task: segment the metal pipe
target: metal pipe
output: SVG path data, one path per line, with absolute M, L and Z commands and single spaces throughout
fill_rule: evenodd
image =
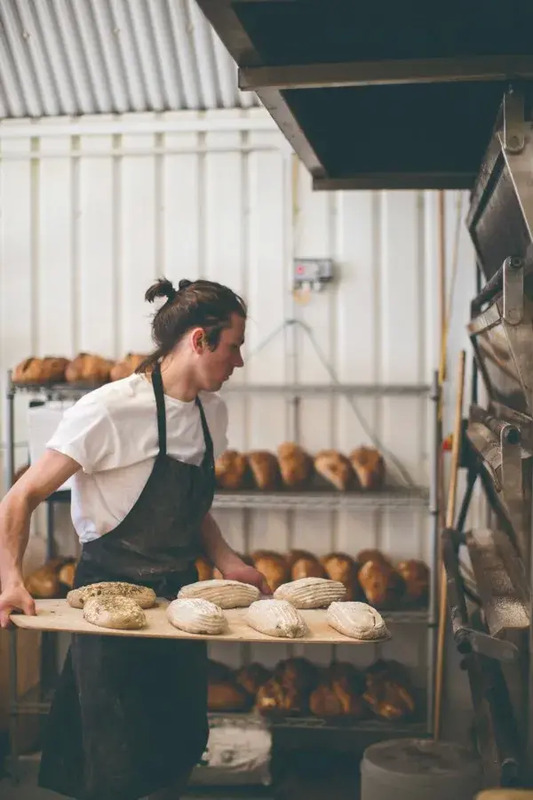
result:
M 476 421 L 481 422 L 494 433 L 498 440 L 503 436 L 504 440 L 509 444 L 516 445 L 520 444 L 521 438 L 521 432 L 518 426 L 503 420 L 490 414 L 480 406 L 472 405 L 471 410 L 472 414 Z
M 431 388 L 430 400 L 433 405 L 432 422 L 432 438 L 430 472 L 429 501 L 430 529 L 430 547 L 429 554 L 430 584 L 427 641 L 427 731 L 432 732 L 434 723 L 434 702 L 437 620 L 438 589 L 437 572 L 438 565 L 439 525 L 438 491 L 439 469 L 439 375 L 435 370 Z
M 513 268 L 518 268 L 523 265 L 523 261 L 518 257 L 509 257 L 500 267 L 471 302 L 471 316 L 473 317 L 477 315 L 484 304 L 492 300 L 503 288 L 503 280 L 504 268 L 506 261 Z
M 15 393 L 12 382 L 12 373 L 10 369 L 7 373 L 6 400 L 6 451 L 5 473 L 5 491 L 8 492 L 13 483 L 14 475 L 14 398 Z

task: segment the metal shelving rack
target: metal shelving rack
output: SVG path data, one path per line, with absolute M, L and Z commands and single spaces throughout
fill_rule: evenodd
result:
M 355 384 L 255 385 L 235 383 L 224 389 L 224 393 L 267 394 L 283 394 L 298 403 L 300 397 L 338 394 L 348 396 L 387 397 L 404 396 L 419 397 L 428 396 L 433 406 L 433 438 L 431 449 L 430 487 L 394 488 L 372 492 L 352 491 L 341 493 L 333 491 L 269 492 L 254 491 L 216 492 L 213 509 L 277 510 L 313 512 L 319 510 L 328 511 L 409 508 L 427 508 L 430 519 L 430 582 L 429 605 L 427 609 L 404 609 L 382 613 L 390 624 L 420 625 L 427 628 L 427 676 L 425 720 L 399 724 L 375 720 L 338 722 L 314 717 L 277 719 L 270 722 L 274 730 L 291 730 L 351 731 L 372 740 L 397 735 L 430 735 L 433 723 L 433 692 L 437 615 L 437 585 L 436 574 L 438 531 L 437 485 L 438 410 L 438 384 L 436 374 L 432 385 L 359 385 Z M 8 371 L 6 387 L 6 459 L 5 478 L 6 490 L 11 486 L 14 474 L 14 451 L 15 393 L 20 392 L 47 400 L 75 399 L 97 387 L 84 384 L 14 384 Z M 16 628 L 11 631 L 10 656 L 10 738 L 12 774 L 16 778 L 18 772 L 17 719 L 20 714 L 45 714 L 49 708 L 52 689 L 48 685 L 19 696 L 17 688 L 17 671 Z M 47 500 L 47 557 L 55 557 L 54 524 L 54 505 L 70 502 L 70 490 L 54 492 Z

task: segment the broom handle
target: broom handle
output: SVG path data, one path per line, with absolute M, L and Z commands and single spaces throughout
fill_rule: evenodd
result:
M 459 357 L 454 428 L 453 434 L 452 453 L 448 499 L 445 524 L 447 528 L 452 528 L 454 523 L 458 474 L 461 450 L 463 401 L 465 369 L 465 351 L 461 351 Z M 435 696 L 434 739 L 440 739 L 441 725 L 442 699 L 447 610 L 447 582 L 445 569 L 441 558 L 440 575 L 440 588 L 438 634 L 436 661 Z

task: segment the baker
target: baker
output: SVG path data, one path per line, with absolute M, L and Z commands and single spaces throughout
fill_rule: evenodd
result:
M 133 375 L 89 392 L 65 413 L 43 456 L 17 481 L 0 504 L 0 626 L 6 627 L 12 610 L 35 614 L 35 603 L 23 585 L 22 560 L 28 539 L 31 512 L 72 475 L 72 520 L 83 546 L 75 580 L 76 587 L 99 581 L 121 580 L 153 587 L 158 596 L 174 598 L 181 587 L 198 579 L 193 562 L 203 552 L 227 579 L 241 580 L 270 593 L 263 575 L 238 557 L 225 541 L 210 512 L 215 488 L 214 460 L 227 446 L 227 409 L 216 392 L 243 363 L 241 348 L 244 342 L 246 310 L 243 300 L 228 288 L 215 282 L 181 280 L 177 291 L 169 280 L 161 279 L 147 290 L 145 299 L 167 298 L 152 319 L 152 336 L 157 347 Z M 148 795 L 155 800 L 176 799 L 207 744 L 207 657 L 205 643 L 184 640 L 74 634 L 51 708 L 43 744 L 39 785 L 80 800 L 134 800 Z

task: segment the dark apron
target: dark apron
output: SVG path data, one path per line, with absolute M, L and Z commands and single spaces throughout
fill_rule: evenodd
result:
M 80 800 L 134 800 L 185 779 L 204 752 L 207 741 L 207 659 L 205 643 L 172 639 L 151 639 L 106 635 L 74 634 L 51 708 L 43 744 L 39 785 Z M 123 580 L 152 587 L 158 596 L 173 599 L 182 586 L 198 579 L 193 561 L 201 551 L 200 526 L 212 503 L 215 483 L 212 442 L 201 403 L 197 398 L 205 442 L 205 455 L 199 467 L 172 459 L 166 453 L 166 424 L 164 395 L 159 366 L 152 377 L 157 409 L 159 451 L 149 478 L 132 510 L 114 530 L 83 546 L 75 580 L 76 587 L 103 580 Z

